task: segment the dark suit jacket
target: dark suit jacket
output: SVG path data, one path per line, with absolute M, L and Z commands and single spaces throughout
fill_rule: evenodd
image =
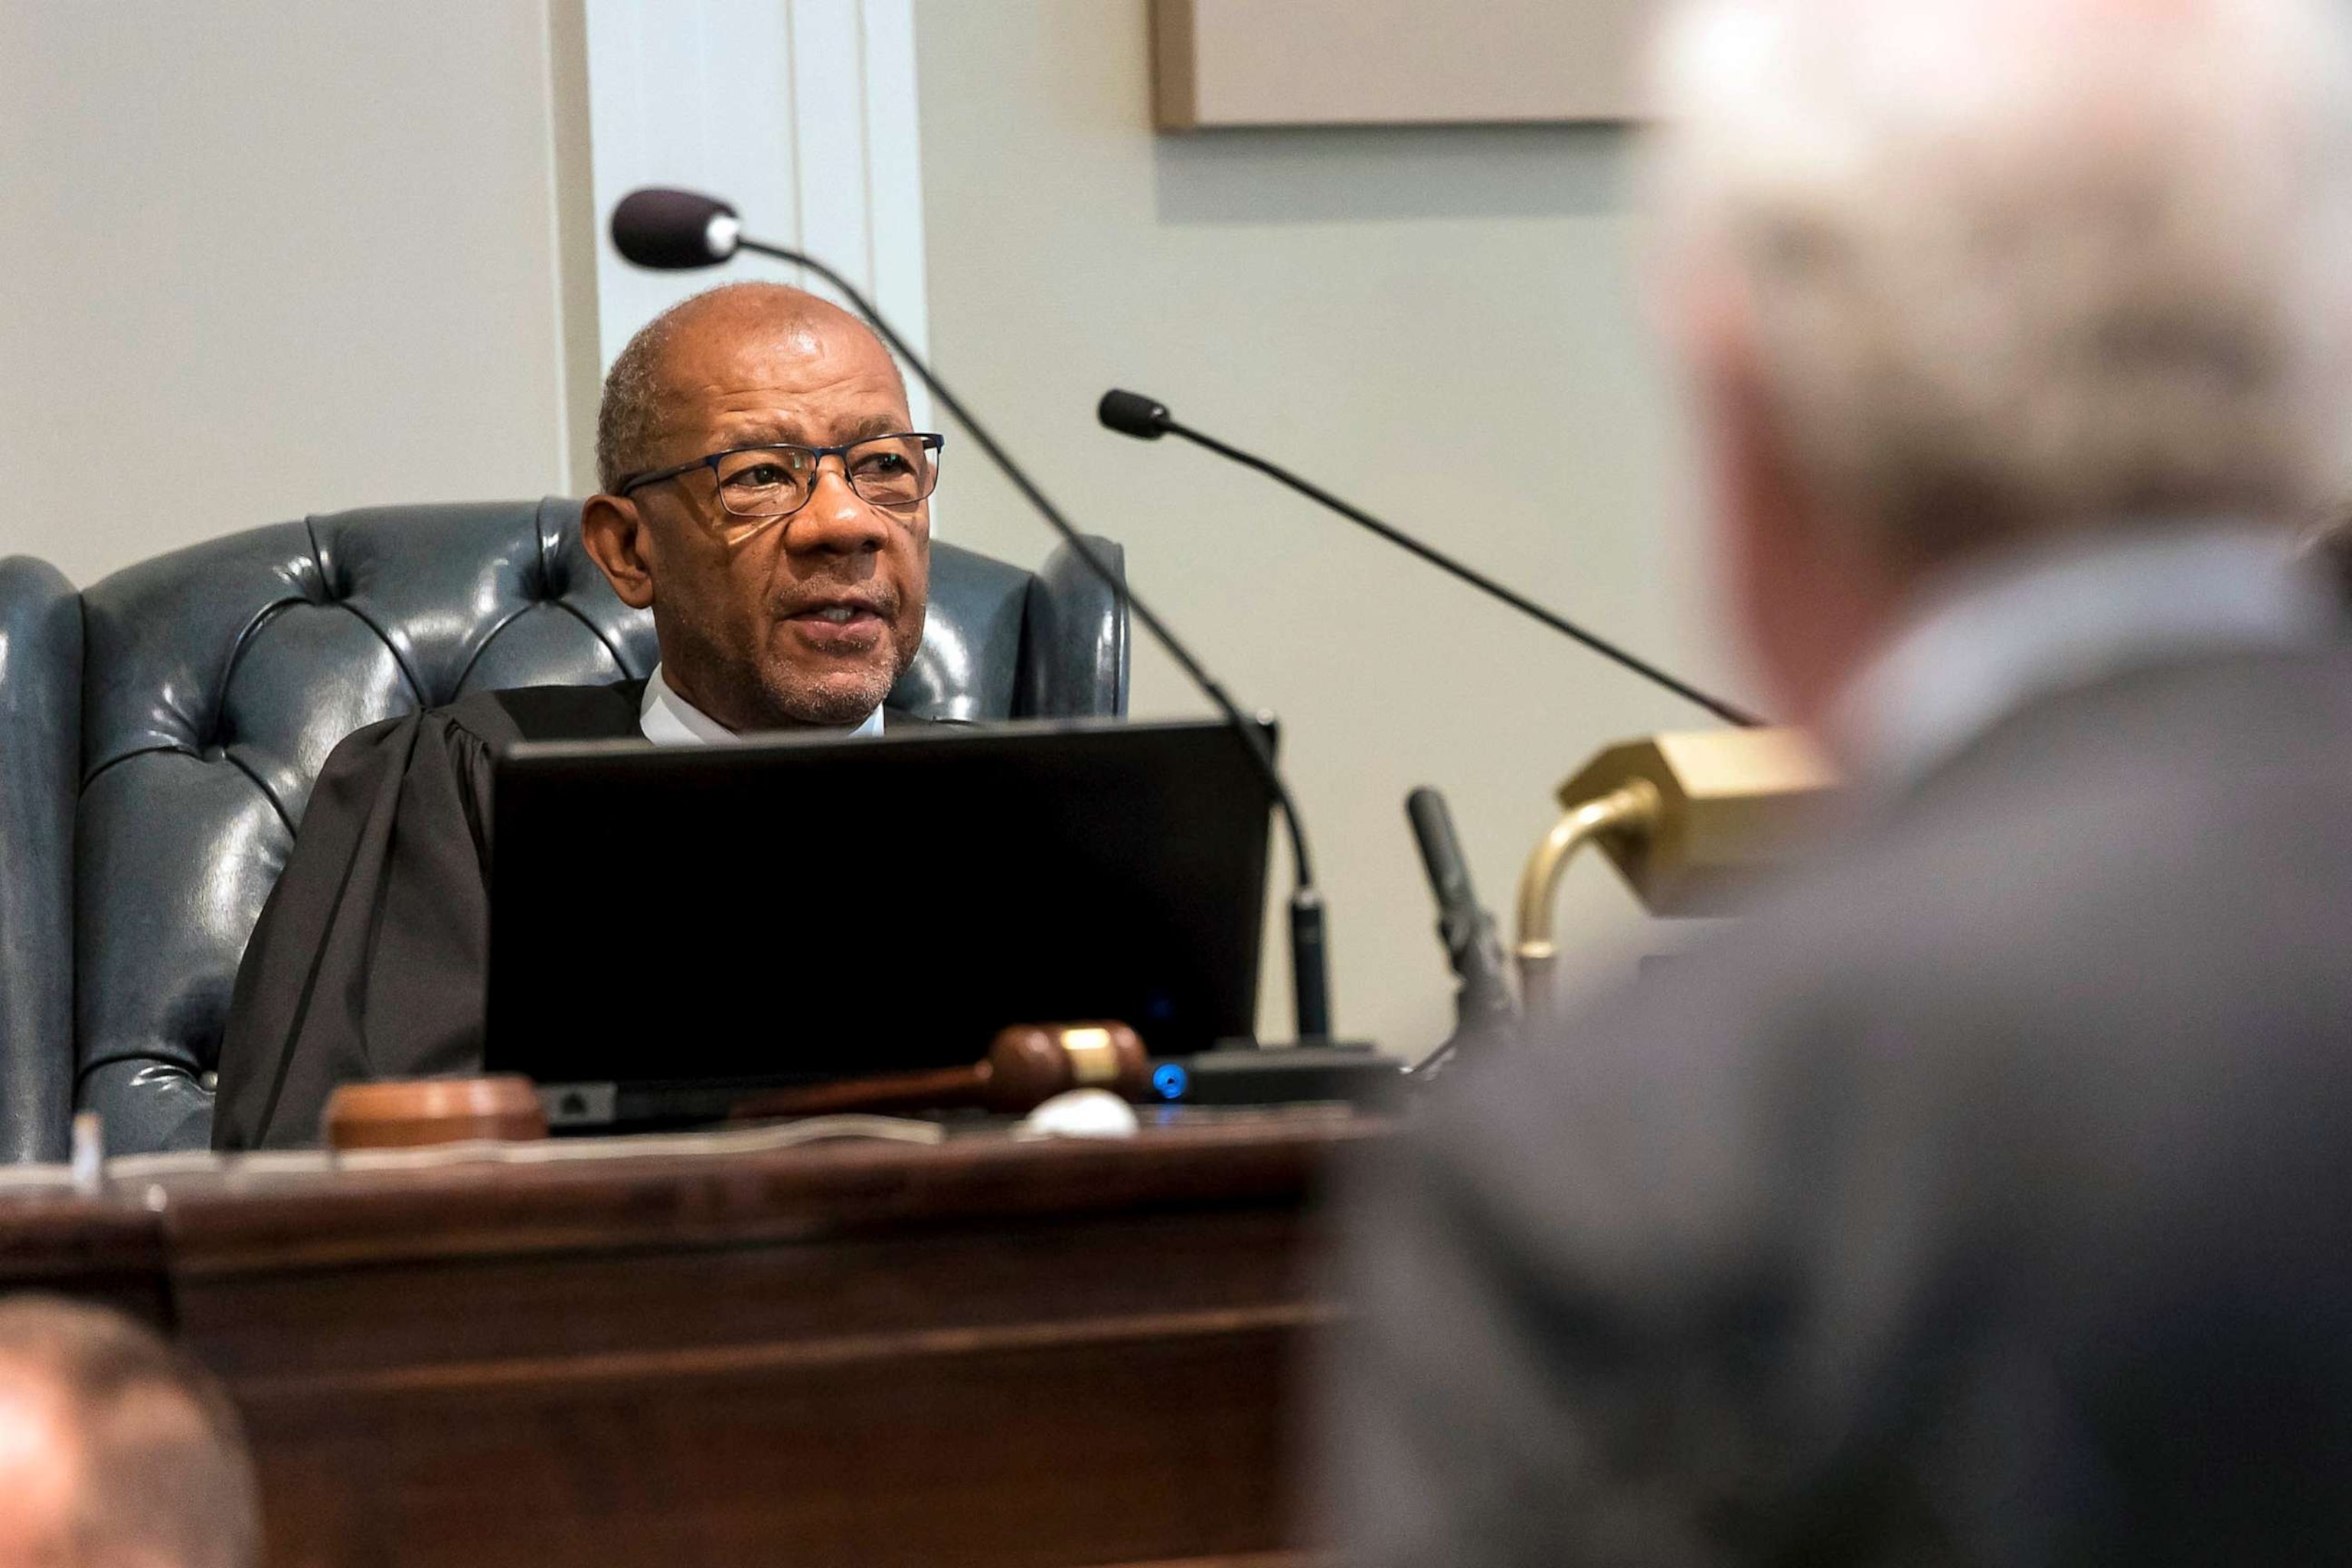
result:
M 1328 1500 L 1358 1563 L 2301 1563 L 2352 1559 L 2352 658 L 2261 655 L 2151 669 L 2036 702 L 1854 831 L 1844 848 L 1720 943 L 1463 1089 L 1400 1153 L 1364 1173 L 1352 1215 L 1352 1282 L 1366 1313 L 1332 1356 Z

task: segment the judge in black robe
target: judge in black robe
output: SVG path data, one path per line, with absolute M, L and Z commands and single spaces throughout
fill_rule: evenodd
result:
M 317 779 L 296 849 L 268 902 L 239 971 L 221 1059 L 214 1138 L 217 1148 L 315 1142 L 325 1098 L 341 1081 L 461 1072 L 479 1067 L 487 951 L 490 765 L 495 750 L 515 740 L 606 740 L 638 736 L 643 681 L 596 688 L 539 688 L 474 694 L 451 706 L 368 726 L 340 743 Z
M 919 649 L 928 591 L 928 506 L 939 437 L 909 433 L 904 389 L 887 353 L 857 320 L 795 289 L 737 284 L 686 301 L 643 330 L 614 364 L 599 416 L 598 464 L 603 491 L 583 505 L 583 542 L 626 605 L 653 611 L 664 683 L 704 732 L 856 726 L 870 718 Z M 213 1143 L 221 1150 L 315 1143 L 328 1095 L 345 1081 L 476 1072 L 482 1063 L 492 756 L 516 740 L 643 739 L 645 682 L 588 689 L 541 688 L 473 694 L 449 706 L 367 727 L 340 743 L 318 779 L 288 867 L 266 905 L 239 971 L 220 1058 Z
M 272 892 L 239 971 L 221 1059 L 213 1142 L 224 1150 L 315 1143 L 326 1098 L 340 1082 L 467 1073 L 480 1069 L 487 975 L 491 766 L 495 752 L 516 741 L 639 740 L 643 680 L 590 688 L 545 687 L 473 694 L 450 706 L 368 726 L 339 744 L 318 778 L 293 857 Z M 894 728 L 929 721 L 888 709 L 885 725 Z

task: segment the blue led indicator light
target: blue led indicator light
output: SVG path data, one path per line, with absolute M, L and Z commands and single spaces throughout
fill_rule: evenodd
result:
M 1181 1099 L 1189 1085 L 1189 1074 L 1183 1067 L 1175 1063 L 1165 1063 L 1157 1068 L 1152 1077 L 1153 1087 L 1167 1100 L 1176 1100 Z

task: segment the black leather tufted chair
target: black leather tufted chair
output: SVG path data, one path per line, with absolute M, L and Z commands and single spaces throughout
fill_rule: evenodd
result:
M 100 1110 L 116 1152 L 203 1147 L 210 1132 L 212 1069 L 241 952 L 289 850 L 317 771 L 339 739 L 358 726 L 483 689 L 643 678 L 656 659 L 650 617 L 622 606 L 579 544 L 576 501 L 392 508 L 322 516 L 228 536 L 123 570 L 78 595 L 55 569 L 24 557 L 0 560 L 0 1159 L 61 1158 L 72 1105 Z M 925 647 L 891 700 L 923 713 L 968 719 L 1124 713 L 1128 674 L 1127 606 L 1065 549 L 1034 574 L 945 543 L 934 544 Z

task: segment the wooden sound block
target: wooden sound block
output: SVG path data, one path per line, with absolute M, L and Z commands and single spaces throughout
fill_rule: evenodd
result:
M 480 1140 L 515 1141 L 542 1139 L 549 1135 L 546 1119 L 530 1080 L 516 1074 L 487 1077 L 394 1080 L 341 1085 L 331 1093 L 325 1110 L 326 1143 L 334 1150 L 415 1147 Z

